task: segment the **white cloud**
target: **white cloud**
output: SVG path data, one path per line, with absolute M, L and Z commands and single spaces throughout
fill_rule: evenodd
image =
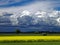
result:
M 47 12 L 42 11 L 38 11 L 34 14 L 38 17 L 41 18 L 45 17 L 46 13 Z
M 59 16 L 59 14 L 58 16 L 59 11 L 51 11 L 53 12 L 49 13 L 49 17 L 55 17 L 55 18 Z
M 27 10 L 25 10 L 21 12 L 21 16 L 20 17 L 24 16 L 25 15 L 30 15 L 30 12 Z
M 24 6 L 11 7 L 7 8 L 2 8 L 0 9 L 0 13 L 1 15 L 0 16 L 4 16 L 3 13 L 4 12 L 10 13 L 14 14 L 10 16 L 10 20 L 13 26 L 14 25 L 18 25 L 19 22 L 18 19 L 19 18 L 22 16 L 29 15 L 30 16 L 31 15 L 34 19 L 33 23 L 34 21 L 34 24 L 38 23 L 39 19 L 40 21 L 43 20 L 44 22 L 48 22 L 49 18 L 48 20 L 49 17 L 52 21 L 51 17 L 55 17 L 52 19 L 56 19 L 57 18 L 54 18 L 58 16 L 57 11 L 56 13 L 53 9 L 53 5 L 52 7 L 51 2 L 41 1 L 42 2 L 37 2 Z M 44 18 L 39 18 L 42 17 Z M 37 17 L 37 15 L 38 15 L 38 16 Z

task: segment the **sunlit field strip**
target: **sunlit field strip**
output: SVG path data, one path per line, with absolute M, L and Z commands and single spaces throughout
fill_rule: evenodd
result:
M 7 40 L 60 40 L 60 36 L 0 36 L 0 41 Z

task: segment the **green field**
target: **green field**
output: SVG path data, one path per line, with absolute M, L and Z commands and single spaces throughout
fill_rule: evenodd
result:
M 0 43 L 0 45 L 60 45 L 60 42 L 17 42 L 13 43 L 15 42 L 3 43 L 4 42 Z

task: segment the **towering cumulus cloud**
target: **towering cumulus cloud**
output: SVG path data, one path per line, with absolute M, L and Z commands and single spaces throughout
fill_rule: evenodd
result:
M 55 0 L 1 0 L 0 3 L 0 25 L 10 25 L 8 24 L 15 25 L 24 25 L 22 24 L 27 25 L 31 25 L 42 24 L 43 22 L 43 25 L 49 25 L 60 26 L 60 9 L 59 11 L 60 7 L 59 9 L 60 1 L 58 0 L 53 1 Z

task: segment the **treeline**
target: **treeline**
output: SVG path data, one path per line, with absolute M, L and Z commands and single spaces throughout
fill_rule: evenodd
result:
M 20 31 L 22 30 L 17 29 L 13 32 L 0 32 L 0 34 L 40 34 L 44 35 L 51 34 L 60 34 L 60 32 L 56 32 L 44 31 L 36 31 L 24 32 Z

